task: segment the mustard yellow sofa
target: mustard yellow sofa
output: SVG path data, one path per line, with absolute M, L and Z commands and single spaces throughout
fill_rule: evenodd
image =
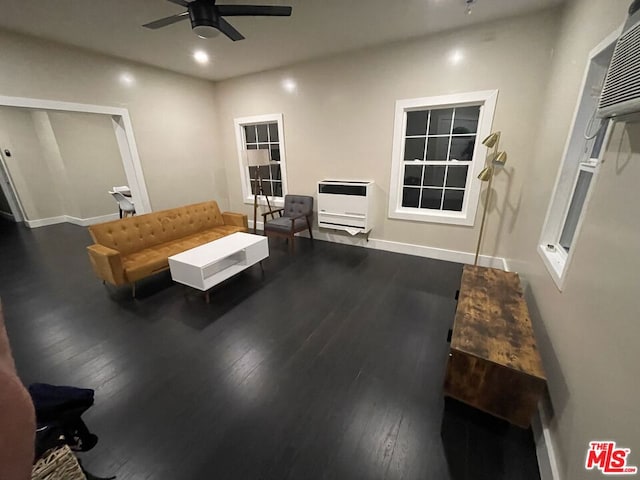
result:
M 88 227 L 94 243 L 87 248 L 92 267 L 99 278 L 115 286 L 130 284 L 135 288 L 136 281 L 168 269 L 168 257 L 203 244 L 236 232 L 247 232 L 248 220 L 246 215 L 228 212 L 221 213 L 215 200 L 182 207 L 129 217 Z

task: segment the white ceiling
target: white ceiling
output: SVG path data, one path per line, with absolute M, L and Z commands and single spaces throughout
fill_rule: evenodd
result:
M 184 7 L 160 0 L 0 0 L 0 27 L 41 37 L 211 80 L 218 80 L 277 67 L 331 54 L 418 36 L 495 19 L 518 15 L 560 4 L 564 0 L 478 0 L 471 15 L 465 15 L 465 0 L 218 0 L 220 4 L 235 3 L 293 5 L 292 17 L 231 17 L 227 18 L 247 39 L 235 43 L 223 36 L 208 40 L 200 39 L 191 32 L 188 20 L 154 31 L 140 27 L 144 23 L 183 11 Z M 207 66 L 195 64 L 191 55 L 198 48 L 208 52 L 212 60 Z

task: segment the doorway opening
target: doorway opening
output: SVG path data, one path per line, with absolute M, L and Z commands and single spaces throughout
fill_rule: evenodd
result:
M 28 98 L 0 96 L 0 216 L 24 223 L 30 228 L 64 222 L 86 225 L 118 218 L 117 203 L 107 195 L 112 187 L 127 184 L 137 214 L 151 212 L 151 207 L 136 145 L 128 110 L 123 108 Z M 71 140 L 75 133 L 77 145 Z M 6 117 L 2 127 L 2 112 Z

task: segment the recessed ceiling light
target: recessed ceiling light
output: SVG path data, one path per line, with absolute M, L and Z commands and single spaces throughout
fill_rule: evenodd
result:
M 457 49 L 453 51 L 452 51 L 449 57 L 449 60 L 452 65 L 457 65 L 463 61 L 464 59 L 464 55 L 462 51 Z
M 282 86 L 286 91 L 291 93 L 295 91 L 297 89 L 297 85 L 295 81 L 291 78 L 285 78 L 282 82 Z
M 133 86 L 135 83 L 135 78 L 131 73 L 127 72 L 122 72 L 119 77 L 119 79 L 120 83 L 126 86 Z
M 205 51 L 201 50 L 198 50 L 193 53 L 193 57 L 195 61 L 201 64 L 207 64 L 209 61 L 209 56 Z

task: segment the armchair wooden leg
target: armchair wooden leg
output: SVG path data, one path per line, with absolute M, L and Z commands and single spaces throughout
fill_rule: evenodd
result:
M 313 237 L 311 223 L 309 217 L 306 217 L 306 219 L 308 227 L 310 237 L 313 241 Z
M 290 238 L 288 239 L 289 241 L 289 249 L 291 254 L 295 253 L 294 252 L 294 234 L 291 234 Z

